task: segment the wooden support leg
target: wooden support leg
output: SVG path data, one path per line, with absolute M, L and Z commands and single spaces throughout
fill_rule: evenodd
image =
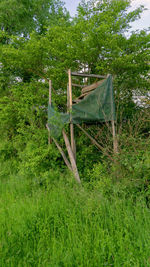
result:
M 50 79 L 49 82 L 49 103 L 50 107 L 51 105 L 52 99 L 51 101 L 52 95 L 52 83 Z M 52 139 L 50 135 L 50 128 L 48 131 L 48 144 L 50 145 L 52 143 Z
M 71 172 L 72 172 L 72 168 L 69 161 L 68 160 L 64 152 L 61 147 L 58 143 L 54 138 L 52 138 L 59 151 L 62 156 L 64 160 L 64 161 Z
M 81 182 L 78 171 L 76 164 L 76 163 L 72 149 L 68 138 L 64 130 L 63 131 L 63 136 L 66 146 L 70 160 L 72 168 L 72 170 L 74 174 L 75 178 L 78 183 L 82 183 Z
M 71 69 L 69 69 L 68 72 L 68 80 L 69 82 L 67 88 L 67 98 L 68 108 L 70 112 L 70 130 L 71 142 L 71 146 L 74 156 L 75 159 L 76 157 L 76 149 L 74 135 L 74 126 L 71 122 L 72 118 L 72 113 L 71 115 L 72 109 L 72 84 L 71 73 Z
M 105 151 L 104 147 L 99 144 L 93 137 L 89 135 L 87 131 L 82 128 L 79 124 L 76 124 L 77 127 L 91 140 L 92 144 L 94 144 L 98 149 L 102 150 L 104 154 L 108 157 L 109 157 L 109 159 L 113 161 L 113 158 L 109 155 L 111 154 L 109 154 Z
M 71 142 L 71 146 L 74 156 L 75 160 L 76 158 L 76 147 L 74 135 L 74 126 L 71 122 L 70 124 L 70 128 Z
M 51 137 L 51 138 L 54 142 L 59 151 L 63 158 L 65 163 L 70 171 L 72 172 L 73 171 L 71 165 L 66 156 L 63 150 L 56 140 L 55 138 Z M 46 123 L 46 126 L 48 130 L 49 131 L 50 131 L 48 126 Z
M 115 130 L 115 123 L 113 119 L 112 122 L 112 127 L 113 141 L 113 146 L 114 154 L 117 154 L 118 152 L 118 143 Z

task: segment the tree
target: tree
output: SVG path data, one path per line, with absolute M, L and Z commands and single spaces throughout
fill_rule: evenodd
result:
M 31 76 L 43 78 L 41 74 L 38 70 L 41 66 L 39 63 L 45 50 L 43 46 L 41 41 L 43 36 L 47 34 L 48 28 L 58 27 L 61 25 L 70 25 L 69 18 L 69 14 L 65 8 L 63 3 L 58 0 L 32 0 L 28 1 L 20 0 L 19 2 L 15 0 L 11 1 L 7 0 L 3 0 L 0 4 L 0 48 L 1 54 L 0 58 L 1 66 L 0 78 L 1 84 L 1 90 L 7 89 L 10 83 L 16 82 L 16 80 L 23 79 L 23 81 L 29 81 L 33 78 Z M 38 64 L 36 65 L 36 74 L 33 67 L 33 73 L 28 66 L 32 66 L 33 62 Z M 29 63 L 27 67 L 27 62 Z M 44 68 L 47 66 L 45 64 Z M 42 53 L 42 49 L 44 50 Z
M 2 0 L 0 3 L 0 27 L 1 31 L 7 32 L 10 35 L 20 35 L 28 37 L 30 33 L 34 30 L 38 32 L 38 33 L 42 33 L 45 29 L 47 27 L 51 25 L 55 25 L 59 23 L 59 19 L 66 18 L 70 17 L 64 6 L 62 2 L 58 0 L 18 0 L 20 1 L 14 0 Z
M 150 57 L 149 53 L 150 39 L 149 31 L 133 32 L 127 36 L 127 32 L 131 28 L 130 23 L 134 21 L 140 17 L 145 7 L 141 6 L 132 12 L 128 10 L 132 1 L 126 0 L 127 1 L 105 0 L 98 1 L 92 0 L 89 1 L 82 1 L 78 8 L 78 15 L 74 22 L 74 32 L 78 37 L 75 41 L 75 45 L 77 60 L 81 61 L 81 69 L 85 66 L 89 72 L 105 74 L 112 73 L 115 79 L 114 81 L 117 97 L 125 103 L 127 104 L 133 103 L 132 98 L 133 94 L 140 93 L 141 94 L 148 90 L 149 86 L 149 63 Z
M 1 1 L 0 22 L 1 31 L 0 36 L 1 43 L 0 46 L 0 91 L 1 95 L 0 108 L 1 131 L 1 135 L 8 142 L 18 139 L 19 147 L 15 145 L 18 154 L 22 153 L 27 145 L 27 143 L 32 141 L 32 133 L 34 136 L 34 142 L 38 139 L 37 146 L 39 141 L 38 137 L 41 130 L 45 135 L 44 140 L 47 140 L 45 125 L 47 117 L 46 108 L 48 97 L 48 79 L 52 79 L 53 87 L 56 89 L 53 98 L 58 105 L 64 108 L 66 101 L 67 68 L 77 71 L 85 69 L 92 73 L 106 74 L 112 73 L 114 77 L 114 83 L 116 100 L 119 100 L 119 110 L 125 110 L 125 118 L 131 115 L 136 106 L 133 102 L 133 94 L 140 91 L 147 91 L 149 84 L 148 78 L 149 68 L 149 47 L 150 35 L 148 31 L 134 32 L 128 38 L 125 34 L 130 27 L 130 22 L 138 19 L 143 10 L 142 6 L 132 12 L 127 12 L 131 1 L 127 0 L 104 0 L 98 1 L 94 0 L 86 1 L 82 1 L 78 8 L 78 16 L 71 21 L 67 12 L 60 1 L 45 1 L 41 0 L 35 1 L 12 1 L 16 7 L 16 11 L 10 6 L 7 12 L 6 5 L 9 1 Z M 4 17 L 8 11 L 8 22 Z

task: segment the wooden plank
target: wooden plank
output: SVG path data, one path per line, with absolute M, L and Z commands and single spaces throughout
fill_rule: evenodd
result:
M 68 73 L 69 87 L 69 97 L 70 111 L 72 108 L 72 86 L 71 75 L 71 71 L 69 68 Z
M 84 87 L 83 86 L 82 93 L 82 94 L 85 93 L 90 92 L 90 91 L 95 89 L 105 81 L 105 79 L 102 80 L 97 82 L 96 82 L 88 86 Z
M 107 156 L 109 157 L 107 158 L 111 158 L 109 159 L 113 161 L 112 157 L 104 150 L 104 146 L 103 148 L 93 137 L 91 137 L 89 133 L 86 133 L 88 132 L 84 129 L 78 124 L 75 125 L 78 127 L 82 132 L 83 130 L 83 132 L 91 141 L 96 147 L 103 151 L 103 153 Z
M 72 86 L 82 88 L 85 86 L 83 85 L 72 83 Z
M 93 74 L 80 73 L 72 72 L 71 75 L 73 76 L 86 77 L 100 78 L 103 78 L 101 79 L 106 78 L 106 76 Z
M 80 99 L 81 99 L 90 93 L 87 92 L 85 93 L 84 93 L 77 98 Z
M 112 123 L 112 128 L 113 142 L 113 146 L 114 154 L 117 154 L 118 152 L 118 143 L 115 130 L 115 123 L 113 119 L 111 123 Z
M 52 97 L 52 83 L 50 79 L 49 82 L 49 103 L 51 107 L 51 105 L 52 99 L 51 101 Z
M 67 112 L 68 114 L 70 109 L 70 105 L 69 92 L 69 85 L 67 83 Z
M 83 94 L 74 100 L 72 101 L 75 103 L 79 103 L 84 97 L 88 95 L 88 93 L 84 93 L 86 94 Z
M 80 183 L 81 183 L 81 182 L 78 171 L 76 164 L 76 163 L 72 149 L 68 138 L 67 135 L 64 130 L 62 131 L 64 139 L 68 153 L 69 157 L 71 163 L 72 171 L 77 182 Z
M 54 137 L 51 137 L 53 140 L 55 144 L 63 158 L 65 163 L 70 171 L 72 172 L 72 168 L 69 161 L 68 160 L 63 150 Z M 48 126 L 48 124 L 46 124 L 46 126 L 48 130 L 49 132 L 50 130 Z
M 52 100 L 51 102 L 52 94 L 52 83 L 50 79 L 49 81 L 49 104 L 51 107 Z M 49 128 L 48 135 L 48 144 L 50 145 L 52 142 L 52 140 L 50 136 L 50 130 Z
M 114 154 L 117 154 L 118 152 L 118 142 L 116 134 L 115 126 L 115 122 L 113 118 L 111 122 L 112 126 L 112 130 L 113 142 L 113 146 Z M 111 103 L 111 108 L 112 116 L 114 112 L 114 107 Z M 111 93 L 111 102 L 112 104 L 113 102 L 113 90 Z M 107 77 L 108 78 L 110 74 L 108 74 Z
M 63 158 L 65 163 L 70 171 L 72 172 L 73 171 L 69 161 L 68 160 L 63 150 L 56 140 L 53 138 L 53 140 L 59 151 Z
M 81 99 L 82 99 L 86 96 L 92 91 L 98 87 L 98 86 L 102 84 L 104 80 L 100 80 L 102 81 L 99 81 L 83 88 L 82 90 L 82 94 L 77 98 L 74 100 L 73 101 L 73 102 L 78 103 L 79 103 Z
M 71 75 L 71 71 L 69 68 L 68 72 L 69 86 L 69 103 L 70 107 L 69 105 L 70 111 L 70 128 L 71 142 L 71 146 L 74 156 L 75 159 L 76 157 L 76 150 L 74 136 L 74 126 L 71 122 L 71 118 L 72 106 L 72 84 Z

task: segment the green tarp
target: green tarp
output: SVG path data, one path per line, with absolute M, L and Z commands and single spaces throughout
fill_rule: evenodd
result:
M 82 100 L 77 104 L 72 105 L 72 110 L 71 115 L 66 113 L 60 113 L 55 111 L 53 107 L 49 105 L 48 108 L 48 125 L 50 129 L 52 137 L 59 137 L 63 128 L 65 124 L 70 122 L 70 117 L 73 124 L 80 124 L 83 122 L 87 123 L 91 122 L 103 122 L 108 121 L 115 120 L 115 108 L 113 90 L 112 77 L 110 74 L 107 79 L 99 86 Z

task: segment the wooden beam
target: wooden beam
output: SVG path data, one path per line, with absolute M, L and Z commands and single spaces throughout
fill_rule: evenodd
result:
M 85 86 L 83 85 L 72 83 L 72 86 L 77 87 L 83 88 Z
M 52 137 L 53 140 L 55 144 L 63 158 L 65 163 L 70 171 L 72 172 L 72 168 L 69 161 L 68 160 L 63 150 L 54 137 Z M 50 130 L 47 123 L 46 126 L 48 130 L 49 132 Z
M 74 137 L 74 126 L 72 122 L 71 123 L 71 119 L 72 115 L 71 116 L 72 108 L 72 84 L 71 75 L 71 71 L 69 68 L 68 72 L 69 88 L 69 101 L 70 117 L 70 128 L 71 142 L 71 146 L 74 156 L 75 159 L 76 157 L 76 149 Z
M 93 78 L 91 77 L 96 78 L 102 78 L 103 79 L 107 77 L 107 76 L 92 74 L 80 73 L 72 72 L 71 75 L 74 76 L 85 77 L 89 77 Z
M 108 156 L 109 159 L 113 161 L 113 158 L 103 149 L 105 148 L 101 146 L 94 138 L 89 135 L 91 134 L 88 134 L 86 130 L 82 128 L 79 124 L 76 124 L 77 127 L 82 131 L 83 131 L 83 132 L 91 141 L 96 147 L 103 151 L 103 153 L 107 156 Z
M 49 82 L 49 103 L 50 107 L 51 105 L 52 99 L 51 101 L 52 97 L 52 83 L 50 79 Z
M 105 79 L 102 80 L 97 82 L 96 82 L 88 86 L 82 88 L 82 94 L 89 92 L 95 89 L 104 82 Z
M 70 171 L 72 172 L 73 171 L 69 161 L 68 160 L 63 150 L 56 140 L 53 138 L 53 140 L 59 151 L 63 158 L 65 163 Z
M 78 171 L 76 164 L 76 163 L 72 149 L 67 135 L 65 132 L 64 128 L 62 132 L 63 133 L 63 137 L 65 142 L 69 157 L 71 163 L 72 171 L 77 182 L 80 183 L 81 183 L 81 182 Z
M 113 142 L 113 146 L 114 154 L 117 154 L 118 152 L 118 143 L 115 129 L 115 123 L 113 119 L 111 123 L 112 123 L 112 128 Z
M 49 104 L 51 107 L 52 99 L 51 101 L 52 97 L 52 83 L 50 79 L 49 81 Z M 50 136 L 50 130 L 49 128 L 48 135 L 48 144 L 50 145 L 52 142 L 52 140 Z
M 112 126 L 112 130 L 113 142 L 113 146 L 114 154 L 117 154 L 118 152 L 118 142 L 115 129 L 115 122 L 112 116 L 112 121 L 111 122 Z M 113 103 L 113 90 L 112 88 L 111 97 L 111 112 L 113 117 L 114 111 L 114 107 L 112 103 Z M 109 75 L 109 73 L 107 76 L 108 79 Z
M 90 92 L 97 88 L 97 87 L 103 83 L 105 79 L 102 80 L 97 82 L 83 88 L 81 92 L 83 93 L 79 96 L 79 97 L 72 101 L 75 103 L 79 103 L 81 99 L 82 99 L 89 94 L 90 94 Z
M 73 99 L 73 103 L 79 103 L 84 97 L 88 95 L 88 93 L 85 93 L 79 96 L 79 97 L 74 100 Z
M 67 113 L 69 113 L 70 107 L 70 103 L 69 90 L 69 85 L 67 83 Z
M 68 83 L 69 87 L 69 99 L 70 109 L 72 109 L 72 84 L 71 75 L 71 71 L 69 68 L 68 72 L 68 76 L 69 84 Z

